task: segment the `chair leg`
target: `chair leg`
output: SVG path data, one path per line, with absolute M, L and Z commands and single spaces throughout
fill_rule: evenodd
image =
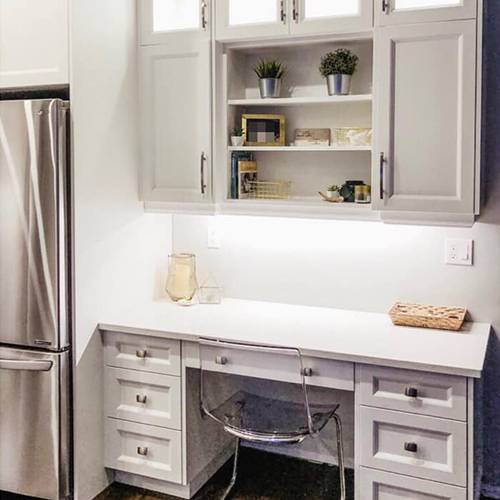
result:
M 345 500 L 346 498 L 345 470 L 344 463 L 344 455 L 343 440 L 341 420 L 337 414 L 334 414 L 333 417 L 336 425 L 337 445 L 337 449 L 339 469 L 339 473 L 340 487 L 341 493 L 340 500 Z
M 237 473 L 238 461 L 240 444 L 240 440 L 238 437 L 236 440 L 235 452 L 234 457 L 233 470 L 231 479 L 230 483 L 225 492 L 221 498 L 221 500 L 226 500 L 230 494 L 235 485 L 237 477 Z

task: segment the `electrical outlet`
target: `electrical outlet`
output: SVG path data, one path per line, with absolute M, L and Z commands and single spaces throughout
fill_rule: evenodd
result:
M 449 265 L 472 266 L 473 264 L 473 240 L 467 239 L 446 239 L 445 263 Z
M 219 249 L 221 245 L 220 240 L 220 233 L 218 224 L 215 218 L 208 223 L 207 241 L 207 245 L 209 249 Z

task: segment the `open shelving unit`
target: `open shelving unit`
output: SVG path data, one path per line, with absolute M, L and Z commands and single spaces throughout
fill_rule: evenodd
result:
M 343 185 L 347 180 L 359 180 L 371 185 L 371 145 L 349 145 L 341 144 L 301 146 L 293 145 L 296 128 L 372 128 L 372 101 L 373 39 L 363 38 L 358 40 L 306 41 L 289 45 L 277 42 L 273 45 L 246 46 L 241 44 L 220 46 L 217 100 L 220 120 L 216 125 L 222 132 L 217 135 L 217 149 L 218 163 L 226 165 L 225 175 L 219 187 L 226 196 L 218 201 L 223 210 L 233 213 L 256 213 L 263 214 L 281 210 L 285 213 L 326 213 L 350 215 L 354 213 L 366 214 L 372 210 L 370 205 L 358 205 L 353 203 L 333 204 L 321 200 L 318 191 L 325 191 L 329 184 Z M 288 200 L 264 200 L 230 199 L 231 156 L 234 151 L 252 152 L 258 167 L 258 180 L 291 182 L 291 194 Z M 257 114 L 281 114 L 285 116 L 285 146 L 231 146 L 229 141 L 230 131 L 234 126 L 241 125 L 241 116 L 246 113 Z M 342 96 L 328 96 L 326 83 L 318 70 L 321 56 L 340 47 L 348 48 L 358 55 L 360 61 L 352 82 L 351 94 Z M 272 58 L 281 60 L 287 68 L 280 99 L 261 99 L 253 68 L 259 60 Z

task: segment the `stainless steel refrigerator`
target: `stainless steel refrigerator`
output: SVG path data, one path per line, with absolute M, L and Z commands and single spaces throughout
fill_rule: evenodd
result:
M 0 101 L 0 498 L 3 491 L 49 499 L 61 499 L 70 495 L 70 446 L 71 424 L 70 378 L 71 374 L 70 341 L 71 310 L 70 297 L 70 273 L 69 150 L 68 103 L 57 99 L 36 100 Z

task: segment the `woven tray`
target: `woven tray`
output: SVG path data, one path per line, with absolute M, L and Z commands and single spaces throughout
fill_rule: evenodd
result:
M 456 331 L 460 330 L 463 324 L 467 310 L 460 307 L 444 307 L 425 305 L 401 303 L 396 303 L 389 312 L 393 324 L 400 326 L 407 326 L 449 330 Z

